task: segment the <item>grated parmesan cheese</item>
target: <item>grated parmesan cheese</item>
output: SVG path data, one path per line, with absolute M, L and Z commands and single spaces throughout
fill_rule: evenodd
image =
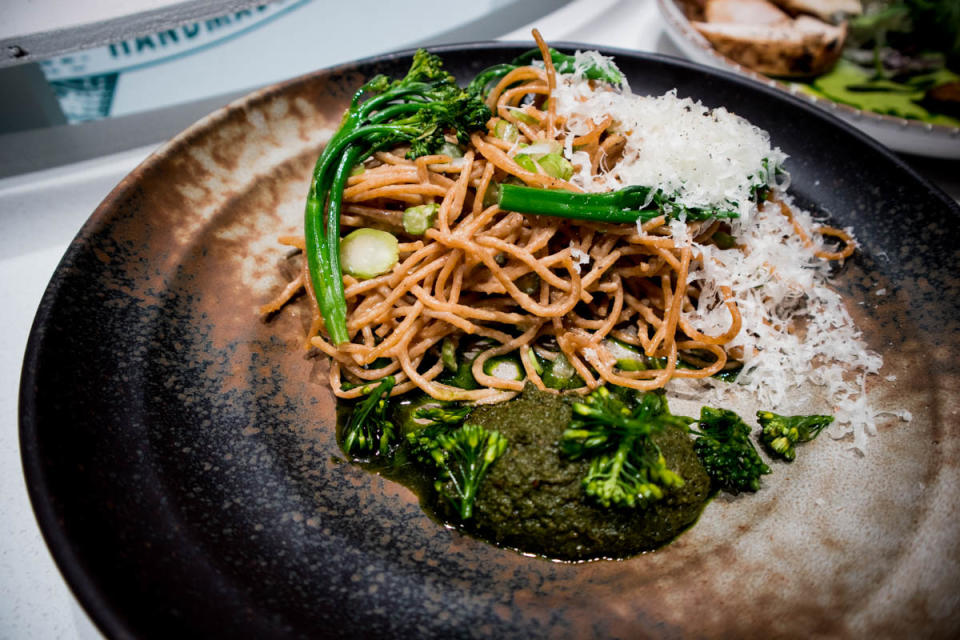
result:
M 577 170 L 571 182 L 586 191 L 599 192 L 618 189 L 628 185 L 642 185 L 661 189 L 665 194 L 674 195 L 679 203 L 691 208 L 717 208 L 737 210 L 742 218 L 748 218 L 754 209 L 751 199 L 753 187 L 760 184 L 778 188 L 774 176 L 763 167 L 766 160 L 770 167 L 780 166 L 787 157 L 783 152 L 771 146 L 768 134 L 739 116 L 721 108 L 710 110 L 699 102 L 677 96 L 675 91 L 656 97 L 633 95 L 627 87 L 619 91 L 597 89 L 580 74 L 562 75 L 554 92 L 557 112 L 566 118 L 566 127 L 573 135 L 566 138 L 565 154 Z M 592 177 L 587 153 L 573 150 L 573 137 L 586 134 L 609 115 L 614 119 L 612 130 L 626 137 L 622 161 L 608 171 Z M 577 67 L 595 62 L 598 54 L 578 52 L 575 57 Z
M 573 265 L 574 269 L 577 273 L 581 273 L 581 266 L 589 264 L 591 259 L 589 254 L 583 251 L 571 241 L 570 244 L 570 254 L 573 261 Z
M 834 437 L 853 434 L 853 448 L 863 452 L 867 435 L 876 434 L 875 413 L 867 402 L 866 377 L 879 372 L 883 359 L 867 349 L 839 294 L 827 285 L 827 263 L 815 257 L 793 231 L 791 224 L 774 203 L 759 209 L 749 222 L 739 221 L 732 224 L 734 237 L 748 250 L 722 250 L 713 245 L 699 246 L 702 258 L 688 278 L 703 289 L 696 310 L 686 318 L 697 330 L 713 335 L 724 332 L 732 322 L 719 290 L 720 284 L 730 286 L 742 316 L 742 329 L 727 348 L 742 348 L 744 367 L 733 385 L 707 384 L 709 401 L 722 404 L 744 390 L 751 392 L 760 406 L 785 414 L 825 412 L 835 415 Z M 798 210 L 795 218 L 807 229 L 813 224 L 809 214 Z M 810 407 L 812 390 L 825 399 L 827 406 Z
M 719 287 L 729 286 L 742 316 L 742 329 L 727 349 L 742 349 L 744 366 L 733 385 L 712 380 L 670 382 L 681 389 L 694 385 L 700 401 L 719 406 L 748 391 L 758 406 L 786 414 L 829 412 L 835 416 L 834 437 L 852 436 L 852 447 L 863 453 L 867 436 L 875 434 L 877 413 L 868 403 L 866 377 L 878 373 L 883 363 L 879 355 L 868 350 L 840 295 L 828 286 L 828 264 L 812 254 L 774 203 L 758 208 L 750 195 L 759 178 L 785 200 L 788 181 L 777 183 L 772 171 L 764 171 L 764 160 L 772 167 L 781 165 L 787 156 L 772 145 L 766 132 L 723 108 L 711 110 L 688 98 L 679 98 L 674 91 L 658 97 L 636 96 L 626 86 L 619 90 L 593 87 L 580 73 L 560 77 L 555 93 L 557 113 L 565 118 L 569 132 L 564 153 L 578 171 L 571 181 L 586 191 L 601 192 L 639 184 L 674 195 L 686 207 L 735 208 L 740 218 L 730 221 L 731 233 L 746 250 L 723 250 L 713 245 L 694 245 L 700 259 L 692 262 L 688 280 L 701 290 L 695 309 L 683 314 L 695 329 L 712 336 L 726 332 L 732 321 Z M 627 139 L 621 162 L 607 171 L 592 177 L 588 154 L 572 149 L 573 136 L 586 134 L 609 114 L 614 118 L 613 127 Z M 672 220 L 670 226 L 675 243 L 694 243 L 683 220 Z M 595 52 L 576 53 L 578 69 L 598 62 L 613 63 Z M 794 207 L 796 221 L 808 230 L 814 226 L 811 215 Z

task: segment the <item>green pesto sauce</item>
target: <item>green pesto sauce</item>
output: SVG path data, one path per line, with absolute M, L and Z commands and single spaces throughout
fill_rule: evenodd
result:
M 696 521 L 710 495 L 710 480 L 693 450 L 692 441 L 684 431 L 673 428 L 653 438 L 663 452 L 669 467 L 685 479 L 684 486 L 667 494 L 663 499 L 644 508 L 605 508 L 594 504 L 583 492 L 581 481 L 587 472 L 589 461 L 570 459 L 560 453 L 559 441 L 572 416 L 569 400 L 530 388 L 516 399 L 507 403 L 479 408 L 470 415 L 470 421 L 501 432 L 509 442 L 507 452 L 491 468 L 478 494 L 471 529 L 475 534 L 494 543 L 527 552 L 563 560 L 582 560 L 596 558 L 621 558 L 657 548 L 673 539 Z
M 461 524 L 418 466 L 405 458 L 402 446 L 389 466 L 370 468 L 410 488 L 419 495 L 422 507 L 432 517 L 494 544 L 554 559 L 574 561 L 601 558 L 622 558 L 661 547 L 694 524 L 710 496 L 710 481 L 694 451 L 689 434 L 674 428 L 654 437 L 670 468 L 684 477 L 685 485 L 667 494 L 663 499 L 644 508 L 605 508 L 594 504 L 584 494 L 581 484 L 590 462 L 570 459 L 560 453 L 559 441 L 572 416 L 569 398 L 528 388 L 520 397 L 506 403 L 477 407 L 467 420 L 503 434 L 509 443 L 505 454 L 490 468 L 478 492 L 472 520 Z

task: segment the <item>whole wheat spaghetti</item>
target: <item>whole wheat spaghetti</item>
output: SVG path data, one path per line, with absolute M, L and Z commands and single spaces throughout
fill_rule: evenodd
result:
M 562 357 L 575 374 L 575 391 L 585 392 L 607 382 L 639 390 L 658 389 L 677 378 L 704 378 L 739 369 L 753 352 L 736 341 L 743 339 L 742 301 L 728 283 L 705 280 L 717 251 L 751 252 L 735 242 L 735 222 L 720 220 L 685 222 L 662 214 L 638 224 L 605 224 L 523 214 L 499 208 L 496 195 L 498 185 L 513 183 L 572 192 L 603 190 L 610 180 L 625 182 L 635 134 L 613 112 L 584 118 L 557 102 L 558 76 L 549 51 L 537 35 L 544 63 L 515 68 L 494 85 L 485 99 L 493 114 L 484 131 L 474 132 L 458 157 L 445 152 L 408 160 L 406 145 L 379 151 L 345 182 L 340 223 L 345 229 L 378 228 L 397 235 L 399 259 L 391 271 L 363 280 L 344 274 L 349 341 L 336 346 L 328 339 L 305 262 L 298 274 L 260 313 L 273 314 L 300 292 L 306 293 L 314 311 L 307 345 L 331 357 L 330 384 L 338 398 L 355 398 L 365 394 L 365 383 L 394 376 L 393 396 L 418 389 L 439 400 L 490 403 L 512 398 L 528 383 L 545 390 L 544 368 Z M 805 229 L 779 188 L 756 207 L 762 215 L 785 214 L 803 244 L 828 259 L 841 259 L 853 252 L 854 242 L 846 232 L 830 228 Z M 471 369 L 476 389 L 450 384 L 450 364 L 441 356 L 444 348 L 463 349 L 468 343 L 473 350 Z M 404 233 L 403 210 L 426 203 L 439 205 L 432 225 L 420 237 Z M 528 150 L 551 146 L 563 148 L 575 174 L 566 178 L 548 170 Z M 511 354 L 518 360 L 522 376 L 503 377 L 490 372 L 486 364 Z M 814 246 L 815 237 L 839 237 L 845 248 L 834 253 Z M 282 243 L 303 250 L 302 238 L 284 238 Z M 624 360 L 623 349 L 643 356 Z M 592 83 L 600 99 L 608 89 Z

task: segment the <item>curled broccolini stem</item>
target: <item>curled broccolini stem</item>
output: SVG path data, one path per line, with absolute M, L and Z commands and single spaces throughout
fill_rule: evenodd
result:
M 389 402 L 389 394 L 395 383 L 394 376 L 387 376 L 375 387 L 369 385 L 363 390 L 368 395 L 352 411 L 343 433 L 343 449 L 348 455 L 359 457 L 374 455 L 386 455 L 393 442 L 396 430 L 394 424 L 387 418 L 387 410 Z
M 762 429 L 760 439 L 763 445 L 773 454 L 787 461 L 792 461 L 796 458 L 795 444 L 811 441 L 825 428 L 833 422 L 833 416 L 823 415 L 810 415 L 784 416 L 768 411 L 757 411 L 757 417 Z
M 770 467 L 763 462 L 750 439 L 750 427 L 733 411 L 703 406 L 698 424 L 699 430 L 689 429 L 692 434 L 699 436 L 694 443 L 694 449 L 705 469 L 716 487 L 733 494 L 737 494 L 743 491 L 757 491 L 760 487 L 760 477 L 771 472 Z
M 664 396 L 657 393 L 646 393 L 634 406 L 630 406 L 621 397 L 611 394 L 606 387 L 600 387 L 580 402 L 573 403 L 574 418 L 561 437 L 560 445 L 563 452 L 574 458 L 592 458 L 587 475 L 582 482 L 585 493 L 604 507 L 617 506 L 633 507 L 642 506 L 663 498 L 666 491 L 683 486 L 683 478 L 667 467 L 665 459 L 652 437 L 669 426 L 687 427 L 689 419 L 669 414 Z
M 346 306 L 339 255 L 340 245 L 340 216 L 344 188 L 351 170 L 379 150 L 401 144 L 409 144 L 411 158 L 438 152 L 445 141 L 444 134 L 453 132 L 461 142 L 466 142 L 471 132 L 483 129 L 491 114 L 483 101 L 459 88 L 451 75 L 444 70 L 440 58 L 421 49 L 414 55 L 410 70 L 403 79 L 392 81 L 382 76 L 375 77 L 356 92 L 338 128 L 316 162 L 306 203 L 304 225 L 307 261 L 311 284 L 331 342 L 338 345 L 351 340 L 346 325 Z

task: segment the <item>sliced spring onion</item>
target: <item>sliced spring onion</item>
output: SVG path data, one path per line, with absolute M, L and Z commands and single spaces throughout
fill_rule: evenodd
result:
M 623 371 L 639 371 L 648 369 L 645 356 L 639 349 L 614 338 L 606 338 L 602 343 L 616 359 L 616 366 Z
M 541 379 L 546 387 L 561 390 L 575 388 L 583 385 L 583 381 L 576 372 L 573 366 L 562 352 L 558 352 L 555 358 L 546 365 Z
M 574 171 L 574 167 L 565 157 L 558 153 L 551 153 L 541 157 L 537 161 L 546 173 L 551 176 L 563 180 L 569 180 L 573 175 Z
M 517 154 L 513 159 L 517 164 L 527 171 L 535 173 L 537 172 L 536 164 L 534 159 L 531 155 L 525 154 Z
M 527 112 L 523 108 L 515 107 L 508 107 L 508 108 L 516 119 L 528 125 L 538 125 L 539 121 L 537 118 Z
M 435 203 L 430 203 L 407 208 L 403 213 L 402 218 L 403 229 L 409 234 L 414 235 L 423 235 L 427 230 L 433 226 L 440 207 Z
M 538 159 L 541 156 L 553 153 L 557 154 L 562 153 L 562 146 L 559 142 L 542 140 L 521 147 L 523 152 Z
M 543 375 L 544 369 L 540 359 L 532 347 L 527 347 L 527 354 L 529 359 L 532 364 L 533 368 L 538 375 Z
M 340 258 L 343 269 L 348 274 L 360 279 L 368 279 L 390 272 L 398 261 L 399 255 L 397 238 L 388 232 L 380 230 L 367 228 L 361 228 L 352 232 L 342 239 L 340 243 Z
M 534 173 L 538 173 L 538 168 L 551 177 L 567 180 L 573 175 L 574 169 L 572 165 L 562 154 L 562 147 L 556 141 L 537 141 L 530 145 L 521 145 L 522 152 L 514 156 L 514 161 L 526 170 Z
M 454 366 L 443 372 L 438 377 L 439 382 L 460 388 L 470 390 L 480 388 L 472 373 L 472 365 L 478 355 L 495 344 L 492 340 L 485 338 L 462 337 L 457 345 L 450 341 L 451 346 L 446 346 L 447 340 L 441 347 L 441 359 L 444 359 L 444 352 L 447 352 L 444 364 L 447 368 L 447 362 L 451 362 Z
M 449 371 L 456 372 L 458 368 L 457 357 L 457 341 L 451 337 L 447 337 L 443 341 L 441 348 L 441 361 L 446 369 Z
M 485 361 L 483 366 L 483 370 L 486 375 L 505 380 L 522 380 L 525 376 L 524 370 L 516 354 L 508 354 L 508 355 L 493 357 Z
M 519 132 L 516 125 L 506 120 L 499 119 L 494 126 L 494 136 L 508 142 L 516 142 L 519 138 Z
M 457 145 L 450 142 L 444 142 L 440 149 L 438 153 L 442 155 L 446 155 L 451 157 L 452 159 L 463 158 L 463 152 L 461 148 Z

